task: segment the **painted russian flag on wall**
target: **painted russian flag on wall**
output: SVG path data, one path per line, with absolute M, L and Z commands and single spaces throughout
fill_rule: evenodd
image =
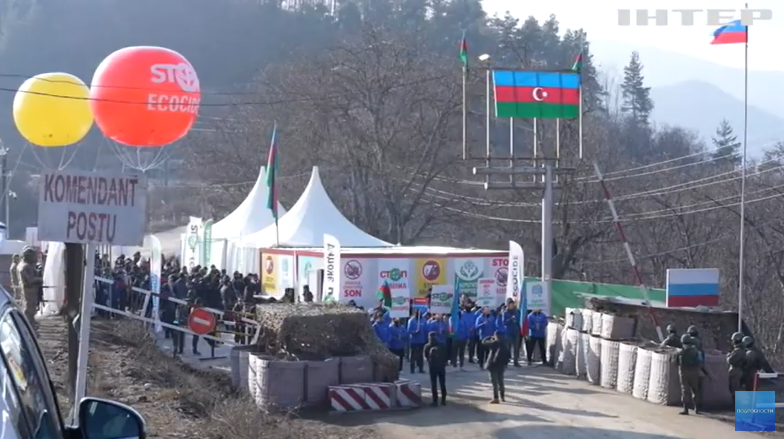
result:
M 719 269 L 667 269 L 666 294 L 666 305 L 669 307 L 693 307 L 700 306 L 715 307 L 719 305 Z

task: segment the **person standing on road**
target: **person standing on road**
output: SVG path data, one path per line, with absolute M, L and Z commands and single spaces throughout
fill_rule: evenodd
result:
M 693 337 L 688 334 L 684 334 L 681 339 L 681 343 L 684 347 L 679 352 L 676 360 L 678 365 L 681 388 L 682 402 L 683 409 L 679 414 L 684 415 L 688 415 L 690 405 L 693 405 L 695 415 L 699 414 L 701 393 L 701 378 L 702 362 L 700 354 L 695 345 Z
M 471 337 L 471 315 L 462 309 L 459 313 L 458 327 L 455 331 L 451 353 L 451 360 L 453 367 L 458 367 L 462 370 L 464 366 L 466 346 L 469 338 Z
M 14 254 L 12 257 L 12 263 L 9 270 L 13 295 L 15 301 L 19 302 L 22 296 L 22 292 L 20 276 L 18 268 L 21 262 L 20 255 Z
M 737 332 L 732 335 L 731 339 L 733 346 L 733 350 L 727 354 L 727 364 L 729 368 L 728 372 L 729 384 L 729 388 L 733 401 L 735 397 L 735 392 L 745 390 L 752 390 L 747 387 L 744 374 L 746 355 L 746 350 L 742 343 L 743 337 L 743 333 Z
M 528 326 L 529 330 L 526 347 L 527 361 L 529 367 L 532 363 L 533 357 L 533 349 L 538 345 L 542 363 L 544 364 L 547 360 L 545 342 L 548 324 L 549 324 L 547 316 L 540 310 L 536 309 L 528 315 Z
M 446 387 L 446 367 L 448 359 L 445 344 L 438 342 L 435 331 L 428 334 L 428 342 L 424 348 L 424 355 L 428 362 L 431 385 L 432 399 L 431 406 L 438 406 L 439 395 L 438 388 L 441 390 L 440 396 L 442 406 L 446 405 L 446 398 L 447 394 Z
M 510 350 L 507 342 L 502 339 L 501 331 L 496 331 L 493 336 L 483 339 L 482 343 L 487 352 L 487 359 L 485 365 L 486 370 L 489 372 L 493 391 L 493 399 L 489 402 L 492 404 L 498 404 L 499 400 L 505 402 L 505 393 L 504 374 L 511 357 Z
M 43 280 L 36 267 L 38 260 L 38 255 L 36 249 L 28 246 L 24 248 L 22 257 L 23 262 L 19 267 L 19 273 L 23 291 L 24 305 L 24 314 L 32 327 L 37 331 L 37 323 L 35 319 L 38 310 L 39 298 L 39 292 L 43 284 Z
M 413 318 L 409 319 L 407 330 L 410 342 L 411 355 L 410 364 L 410 373 L 414 373 L 417 367 L 420 373 L 424 373 L 424 365 L 423 350 L 427 340 L 427 323 L 422 317 L 419 310 L 415 310 Z
M 509 298 L 507 302 L 506 308 L 503 312 L 504 330 L 505 328 L 504 340 L 513 360 L 515 367 L 519 367 L 520 349 L 520 322 L 519 317 L 520 311 L 513 299 Z
M 478 337 L 480 341 L 477 346 L 477 359 L 480 368 L 484 368 L 486 356 L 486 349 L 482 341 L 487 338 L 492 336 L 496 330 L 496 319 L 491 314 L 491 310 L 487 307 L 482 310 L 482 314 L 477 319 L 475 325 Z
M 398 370 L 402 371 L 405 353 L 405 347 L 407 336 L 406 330 L 402 325 L 399 318 L 393 318 L 389 328 L 389 338 L 388 345 L 391 352 L 398 357 L 399 361 Z
M 747 391 L 756 391 L 755 386 L 756 376 L 759 370 L 763 369 L 763 358 L 762 354 L 754 345 L 753 339 L 749 335 L 742 338 L 742 343 L 745 349 L 744 374 L 744 380 L 746 383 Z

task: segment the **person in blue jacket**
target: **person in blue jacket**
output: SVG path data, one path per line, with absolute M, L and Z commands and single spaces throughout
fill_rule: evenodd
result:
M 507 302 L 505 309 L 501 313 L 503 322 L 504 336 L 503 340 L 506 344 L 513 360 L 514 366 L 519 367 L 520 351 L 520 336 L 521 328 L 519 312 L 520 312 L 514 300 L 511 297 Z
M 528 328 L 529 332 L 526 342 L 526 347 L 527 361 L 528 365 L 532 365 L 534 347 L 538 345 L 539 350 L 543 364 L 547 361 L 545 341 L 546 337 L 548 322 L 548 317 L 538 309 L 532 311 L 528 316 Z
M 403 327 L 399 319 L 395 318 L 389 326 L 389 337 L 388 346 L 391 352 L 399 357 L 399 371 L 402 371 L 405 352 L 405 345 L 407 337 L 406 328 Z
M 476 319 L 475 326 L 479 340 L 483 340 L 494 335 L 496 328 L 496 316 L 493 315 L 490 308 L 484 308 L 481 315 Z M 480 368 L 484 368 L 486 349 L 481 343 L 477 345 L 477 357 Z
M 383 343 L 388 347 L 390 339 L 390 329 L 389 324 L 384 321 L 383 316 L 377 313 L 373 316 L 375 321 L 373 324 L 373 328 L 375 333 L 379 340 Z
M 427 342 L 428 328 L 428 321 L 420 315 L 420 311 L 416 310 L 408 323 L 407 330 L 409 338 L 411 352 L 410 371 L 413 375 L 416 367 L 420 373 L 424 373 L 424 358 L 423 351 L 424 347 Z
M 468 311 L 470 316 L 469 320 L 471 321 L 471 336 L 468 342 L 468 363 L 474 363 L 476 357 L 478 344 L 481 344 L 481 340 L 479 338 L 476 327 L 476 321 L 481 314 L 481 308 L 477 307 L 474 307 Z
M 447 323 L 443 320 L 441 315 L 434 314 L 428 322 L 427 326 L 429 334 L 431 332 L 435 333 L 435 339 L 438 343 L 446 345 L 446 339 L 448 330 Z
M 472 330 L 475 322 L 472 314 L 467 311 L 461 310 L 458 323 L 453 340 L 452 358 L 451 360 L 453 367 L 458 367 L 462 370 L 464 366 L 466 346 L 472 335 Z

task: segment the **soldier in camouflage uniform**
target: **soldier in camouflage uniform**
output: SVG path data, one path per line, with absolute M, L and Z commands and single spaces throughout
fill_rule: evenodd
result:
M 684 334 L 681 339 L 683 348 L 678 354 L 676 360 L 678 365 L 682 396 L 683 410 L 678 414 L 685 415 L 689 415 L 689 407 L 693 404 L 694 414 L 699 414 L 701 393 L 701 377 L 702 361 L 699 352 L 694 344 L 694 340 L 689 334 Z
M 741 332 L 737 332 L 732 335 L 731 339 L 733 346 L 733 350 L 727 354 L 727 362 L 729 369 L 728 373 L 729 379 L 729 390 L 734 400 L 735 397 L 735 391 L 748 390 L 744 389 L 745 385 L 744 380 L 744 372 L 746 355 L 746 351 L 742 342 L 743 336 Z
M 701 360 L 704 361 L 704 354 L 703 345 L 697 327 L 692 325 L 687 328 L 687 333 L 693 341 L 694 346 L 701 355 Z
M 24 304 L 24 313 L 31 325 L 36 326 L 35 316 L 38 310 L 39 298 L 39 293 L 43 283 L 43 279 L 39 274 L 37 267 L 38 257 L 36 249 L 32 247 L 25 247 L 22 257 L 23 261 L 19 268 L 20 279 L 22 285 Z
M 746 336 L 742 338 L 742 343 L 745 349 L 745 361 L 743 371 L 744 380 L 747 392 L 755 390 L 754 385 L 757 372 L 762 369 L 763 357 L 761 352 L 756 347 L 751 336 Z
M 19 267 L 21 260 L 20 255 L 14 254 L 12 257 L 12 263 L 10 267 L 10 273 L 11 283 L 13 294 L 14 299 L 18 302 L 21 298 L 21 283 L 19 271 Z
M 682 348 L 682 346 L 680 338 L 677 334 L 677 330 L 674 325 L 671 324 L 666 327 L 668 333 L 667 337 L 661 342 L 660 347 L 665 347 Z

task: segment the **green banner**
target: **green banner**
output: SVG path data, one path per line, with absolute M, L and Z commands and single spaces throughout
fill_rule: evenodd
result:
M 202 251 L 201 252 L 201 265 L 208 268 L 211 264 L 212 246 L 212 228 L 214 223 L 215 222 L 211 219 L 203 223 Z
M 581 295 L 592 295 L 610 297 L 619 297 L 629 299 L 644 300 L 640 287 L 634 286 L 583 282 L 560 280 L 552 280 L 551 303 L 551 312 L 553 316 L 558 316 L 563 317 L 566 308 L 581 308 L 585 306 L 585 298 Z M 651 301 L 664 303 L 666 294 L 664 289 L 649 289 L 648 294 Z M 532 280 L 539 280 L 539 278 L 525 278 Z

